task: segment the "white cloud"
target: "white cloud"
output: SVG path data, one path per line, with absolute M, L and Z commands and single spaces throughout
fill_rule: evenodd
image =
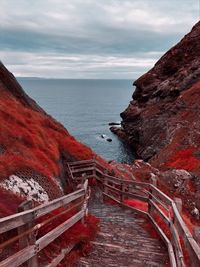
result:
M 1 37 L 0 42 L 1 58 L 15 74 L 19 75 L 69 77 L 70 74 L 74 77 L 81 77 L 85 75 L 90 75 L 95 76 L 95 70 L 97 77 L 103 76 L 103 70 L 107 74 L 109 70 L 111 76 L 121 71 L 123 77 L 126 71 L 130 78 L 132 72 L 141 73 L 151 67 L 159 56 L 177 42 L 183 35 L 189 31 L 198 18 L 198 4 L 196 0 L 168 0 L 164 1 L 156 0 L 83 0 L 36 0 L 32 1 L 22 0 L 1 0 L 0 11 L 0 21 Z
M 11 51 L 6 53 L 0 51 L 0 57 L 5 65 L 17 76 L 30 77 L 28 76 L 40 77 L 55 78 L 53 77 L 64 78 L 87 78 L 85 77 L 95 78 L 95 74 L 97 78 L 109 78 L 118 75 L 118 79 L 121 71 L 121 78 L 132 78 L 135 73 L 141 74 L 151 68 L 155 63 L 158 58 L 160 53 L 156 52 L 147 53 L 139 54 L 134 57 L 112 56 L 86 55 L 72 55 L 48 53 L 38 53 L 16 52 Z

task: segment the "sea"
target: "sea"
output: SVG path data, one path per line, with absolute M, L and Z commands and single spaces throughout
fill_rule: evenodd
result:
M 134 157 L 134 152 L 123 142 L 109 130 L 109 122 L 121 122 L 120 114 L 128 105 L 131 100 L 134 89 L 132 84 L 134 80 L 107 80 L 85 79 L 51 79 L 29 78 L 18 78 L 19 82 L 28 95 L 34 99 L 44 110 L 55 118 L 64 125 L 67 129 L 76 139 L 89 146 L 97 153 L 108 160 L 115 160 L 124 163 L 129 163 L 133 161 Z M 112 139 L 112 143 L 107 141 L 108 138 Z

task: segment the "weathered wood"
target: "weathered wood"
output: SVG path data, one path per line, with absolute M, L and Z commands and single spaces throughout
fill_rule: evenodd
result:
M 84 168 L 79 168 L 81 169 L 77 168 L 79 169 L 73 169 L 75 170 L 71 169 L 72 173 L 72 174 L 77 173 L 91 171 L 95 170 L 94 169 L 94 167 L 86 167 Z
M 84 195 L 84 189 L 81 189 L 62 197 L 54 200 L 45 204 L 43 204 L 33 209 L 19 213 L 10 216 L 4 217 L 0 219 L 0 234 L 23 225 L 31 221 L 35 218 L 38 218 L 50 212 L 79 198 Z
M 58 256 L 52 260 L 53 261 L 44 267 L 55 267 L 65 258 L 66 254 L 67 254 L 73 249 L 74 245 L 73 243 L 72 245 L 70 245 L 66 248 L 61 250 L 60 254 Z
M 135 181 L 128 181 L 120 179 L 121 178 L 111 176 L 107 174 L 103 174 L 103 173 L 98 167 L 98 162 L 95 161 L 96 173 L 96 179 L 102 183 L 103 179 L 98 176 L 102 175 L 104 178 L 104 195 L 110 198 L 119 203 L 123 201 L 123 197 L 132 195 L 133 198 L 135 198 L 139 195 L 138 199 L 145 201 L 147 196 L 140 195 L 140 193 L 131 192 L 131 187 L 137 190 L 143 194 L 149 195 L 149 213 L 151 213 L 153 209 L 157 211 L 165 222 L 169 225 L 169 219 L 160 208 L 159 206 L 160 205 L 164 208 L 169 212 L 170 209 L 174 211 L 172 203 L 174 203 L 172 199 L 166 195 L 154 185 L 148 183 L 144 183 Z M 178 227 L 179 232 L 182 232 L 183 237 L 189 245 L 190 249 L 195 253 L 197 253 L 197 258 L 199 257 L 198 254 L 199 247 L 197 246 L 195 241 L 192 236 L 188 234 L 188 230 L 186 226 L 183 226 L 181 217 L 176 207 L 174 214 L 176 223 L 175 227 Z M 117 192 L 120 196 L 120 201 L 115 198 L 115 197 L 110 195 L 110 191 Z M 123 192 L 122 186 L 128 185 L 129 187 L 128 192 Z M 170 253 L 170 246 L 168 242 L 168 248 Z M 101 167 L 103 170 L 104 168 L 102 165 Z
M 150 182 L 153 186 L 157 187 L 157 178 L 153 176 L 150 177 Z
M 3 267 L 16 267 L 21 265 L 35 255 L 36 251 L 36 247 L 33 245 L 28 247 L 27 247 L 14 254 L 8 258 L 0 262 L 0 266 Z
M 89 163 L 94 163 L 94 160 L 92 159 L 88 160 L 85 160 L 72 162 L 68 162 L 68 163 L 70 166 L 82 164 Z
M 154 208 L 162 218 L 165 223 L 165 224 L 169 225 L 170 224 L 170 220 L 169 219 L 164 213 L 153 200 L 150 199 L 149 202 L 149 204 L 153 206 Z
M 174 198 L 174 201 L 176 205 L 179 212 L 180 214 L 182 211 L 182 200 L 179 198 Z
M 182 248 L 180 242 L 179 236 L 177 231 L 172 221 L 170 221 L 170 228 L 172 236 L 172 240 L 175 250 L 175 254 L 178 267 L 185 267 L 184 258 Z
M 142 196 L 137 194 L 121 191 L 121 189 L 116 188 L 110 185 L 104 183 L 104 187 L 106 187 L 110 189 L 112 191 L 116 192 L 120 194 L 122 200 L 122 196 L 124 198 L 125 196 L 138 199 L 144 201 L 144 202 L 148 202 L 148 197 Z M 122 185 L 123 187 L 125 186 L 123 185 Z
M 121 183 L 120 192 L 121 190 L 120 198 L 120 202 L 123 203 L 124 201 L 124 194 L 125 192 L 124 185 L 125 184 Z
M 29 246 L 30 245 L 35 245 L 36 239 L 36 235 L 35 237 L 34 232 L 32 232 L 29 234 L 24 236 L 19 239 L 19 250 L 21 250 Z M 19 235 L 35 226 L 35 219 L 33 219 L 33 220 L 26 224 L 22 226 L 18 227 L 18 233 Z M 35 255 L 22 265 L 25 267 L 38 267 L 38 262 L 37 255 Z M 18 211 L 21 212 L 32 208 L 33 206 L 31 200 L 24 202 L 18 207 Z
M 164 241 L 168 248 L 168 250 L 170 262 L 171 267 L 177 267 L 176 260 L 174 252 L 172 245 L 170 241 L 167 237 L 163 231 L 158 225 L 153 218 L 153 217 L 148 214 L 149 215 L 147 215 L 150 220 L 152 223 L 154 227 L 159 234 L 162 240 Z
M 194 226 L 193 228 L 194 238 L 198 244 L 199 246 L 200 244 L 200 227 L 198 226 Z
M 162 206 L 165 210 L 169 212 L 169 206 L 164 203 L 153 194 L 151 193 L 153 192 L 145 190 L 144 192 L 149 195 L 149 199 L 151 199 L 156 203 L 157 203 Z
M 172 199 L 169 197 L 156 187 L 152 185 L 150 185 L 150 189 L 151 189 L 153 194 L 158 197 L 165 203 L 168 205 L 171 205 L 172 203 Z
M 53 241 L 59 236 L 67 230 L 77 222 L 84 216 L 84 214 L 83 209 L 76 214 L 49 232 L 47 234 L 36 241 L 36 245 L 38 246 L 38 252 L 44 248 Z
M 178 231 L 179 235 L 183 237 L 185 245 L 187 249 L 190 256 L 190 263 L 191 267 L 193 267 L 200 266 L 200 248 L 197 243 L 194 239 L 192 235 L 186 226 L 174 202 L 172 202 L 172 208 L 174 215 L 174 219 L 177 231 Z

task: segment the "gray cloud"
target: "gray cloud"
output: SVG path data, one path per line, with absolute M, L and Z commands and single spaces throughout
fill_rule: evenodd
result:
M 1 60 L 18 76 L 30 76 L 88 78 L 105 78 L 113 78 L 117 77 L 126 78 L 134 78 L 153 66 L 160 55 L 174 44 L 187 32 L 198 19 L 198 0 L 170 0 L 166 1 L 150 0 L 84 0 L 37 0 L 33 1 L 21 0 L 1 0 L 0 13 L 0 28 L 1 32 L 0 41 Z

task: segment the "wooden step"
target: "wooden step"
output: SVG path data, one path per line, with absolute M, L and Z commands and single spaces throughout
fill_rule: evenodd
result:
M 100 202 L 95 196 L 91 200 L 89 207 L 90 212 L 100 219 L 101 223 L 100 224 L 101 229 L 96 239 L 93 243 L 93 248 L 89 256 L 81 258 L 79 262 L 74 266 L 81 267 L 102 267 L 106 266 L 113 267 L 146 267 L 163 267 L 168 265 L 168 252 L 164 243 L 160 240 L 152 238 L 147 230 L 142 226 L 147 222 L 145 218 L 142 218 L 131 210 L 127 210 L 115 205 L 107 205 Z

